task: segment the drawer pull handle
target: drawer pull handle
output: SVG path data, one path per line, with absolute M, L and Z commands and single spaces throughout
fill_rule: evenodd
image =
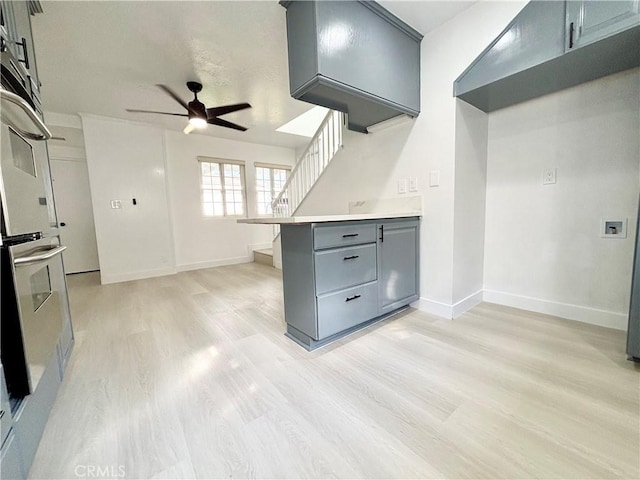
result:
M 344 238 L 356 237 L 360 234 L 356 233 L 354 234 L 345 234 L 341 236 Z
M 343 258 L 343 260 L 350 260 L 359 258 L 359 255 L 354 255 L 352 256 L 348 256 Z
M 347 302 L 357 299 L 361 297 L 361 295 L 355 295 L 351 297 L 348 297 L 344 300 Z

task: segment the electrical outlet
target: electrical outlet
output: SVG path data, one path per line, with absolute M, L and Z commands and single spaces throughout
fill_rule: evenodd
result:
M 407 193 L 407 179 L 401 179 L 399 180 L 398 181 L 398 192 L 399 194 L 403 194 Z
M 548 168 L 543 171 L 543 185 L 554 184 L 556 184 L 556 168 Z
M 417 177 L 411 177 L 409 180 L 409 191 L 412 192 L 417 192 L 418 190 L 418 181 Z

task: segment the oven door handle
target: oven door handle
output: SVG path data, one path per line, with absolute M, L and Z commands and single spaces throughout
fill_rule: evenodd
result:
M 14 266 L 20 266 L 35 263 L 47 260 L 57 255 L 66 250 L 67 246 L 59 246 L 52 249 L 47 250 L 46 252 L 34 255 L 27 256 L 21 257 L 14 259 Z
M 7 101 L 19 107 L 29 118 L 41 133 L 32 133 L 19 128 L 12 124 L 11 126 L 22 136 L 31 140 L 40 141 L 45 141 L 52 138 L 52 134 L 47 127 L 37 115 L 28 103 L 24 99 L 17 95 L 4 89 L 0 89 L 0 96 L 3 102 Z

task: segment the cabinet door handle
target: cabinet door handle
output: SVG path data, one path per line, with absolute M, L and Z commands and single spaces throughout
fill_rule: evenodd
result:
M 574 22 L 571 22 L 569 28 L 569 47 L 570 49 L 573 48 L 574 42 L 574 31 L 575 33 L 574 26 Z
M 345 300 L 345 302 L 347 302 L 357 299 L 361 297 L 361 295 L 355 295 L 351 297 L 347 297 Z
M 382 242 L 384 242 L 384 226 L 382 225 L 379 227 L 380 231 L 380 235 L 379 240 Z
M 23 59 L 19 61 L 25 64 L 26 69 L 28 70 L 30 69 L 29 62 L 27 44 L 27 39 L 23 37 L 21 42 L 16 42 L 16 44 L 21 46 L 23 51 Z
M 354 234 L 345 234 L 341 236 L 344 238 L 356 237 L 360 234 L 356 233 Z
M 352 256 L 348 256 L 343 258 L 343 260 L 350 260 L 359 258 L 359 255 L 354 255 Z

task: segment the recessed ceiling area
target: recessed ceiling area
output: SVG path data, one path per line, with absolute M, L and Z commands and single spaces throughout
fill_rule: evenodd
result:
M 154 124 L 171 130 L 182 131 L 185 126 L 184 118 L 126 112 L 126 108 L 182 113 L 180 106 L 155 85 L 166 84 L 187 102 L 193 99 L 185 84 L 189 81 L 200 81 L 204 87 L 198 98 L 208 106 L 248 102 L 254 108 L 225 115 L 223 119 L 249 127 L 245 133 L 214 126 L 192 133 L 292 148 L 302 147 L 309 140 L 304 137 L 275 130 L 313 107 L 309 104 L 292 99 L 289 93 L 285 9 L 275 1 L 182 1 L 136 2 L 121 1 L 93 2 L 43 1 L 43 14 L 32 17 L 34 36 L 45 111 L 69 114 L 86 113 Z M 382 5 L 424 33 L 451 18 L 474 2 L 407 2 L 382 1 Z

